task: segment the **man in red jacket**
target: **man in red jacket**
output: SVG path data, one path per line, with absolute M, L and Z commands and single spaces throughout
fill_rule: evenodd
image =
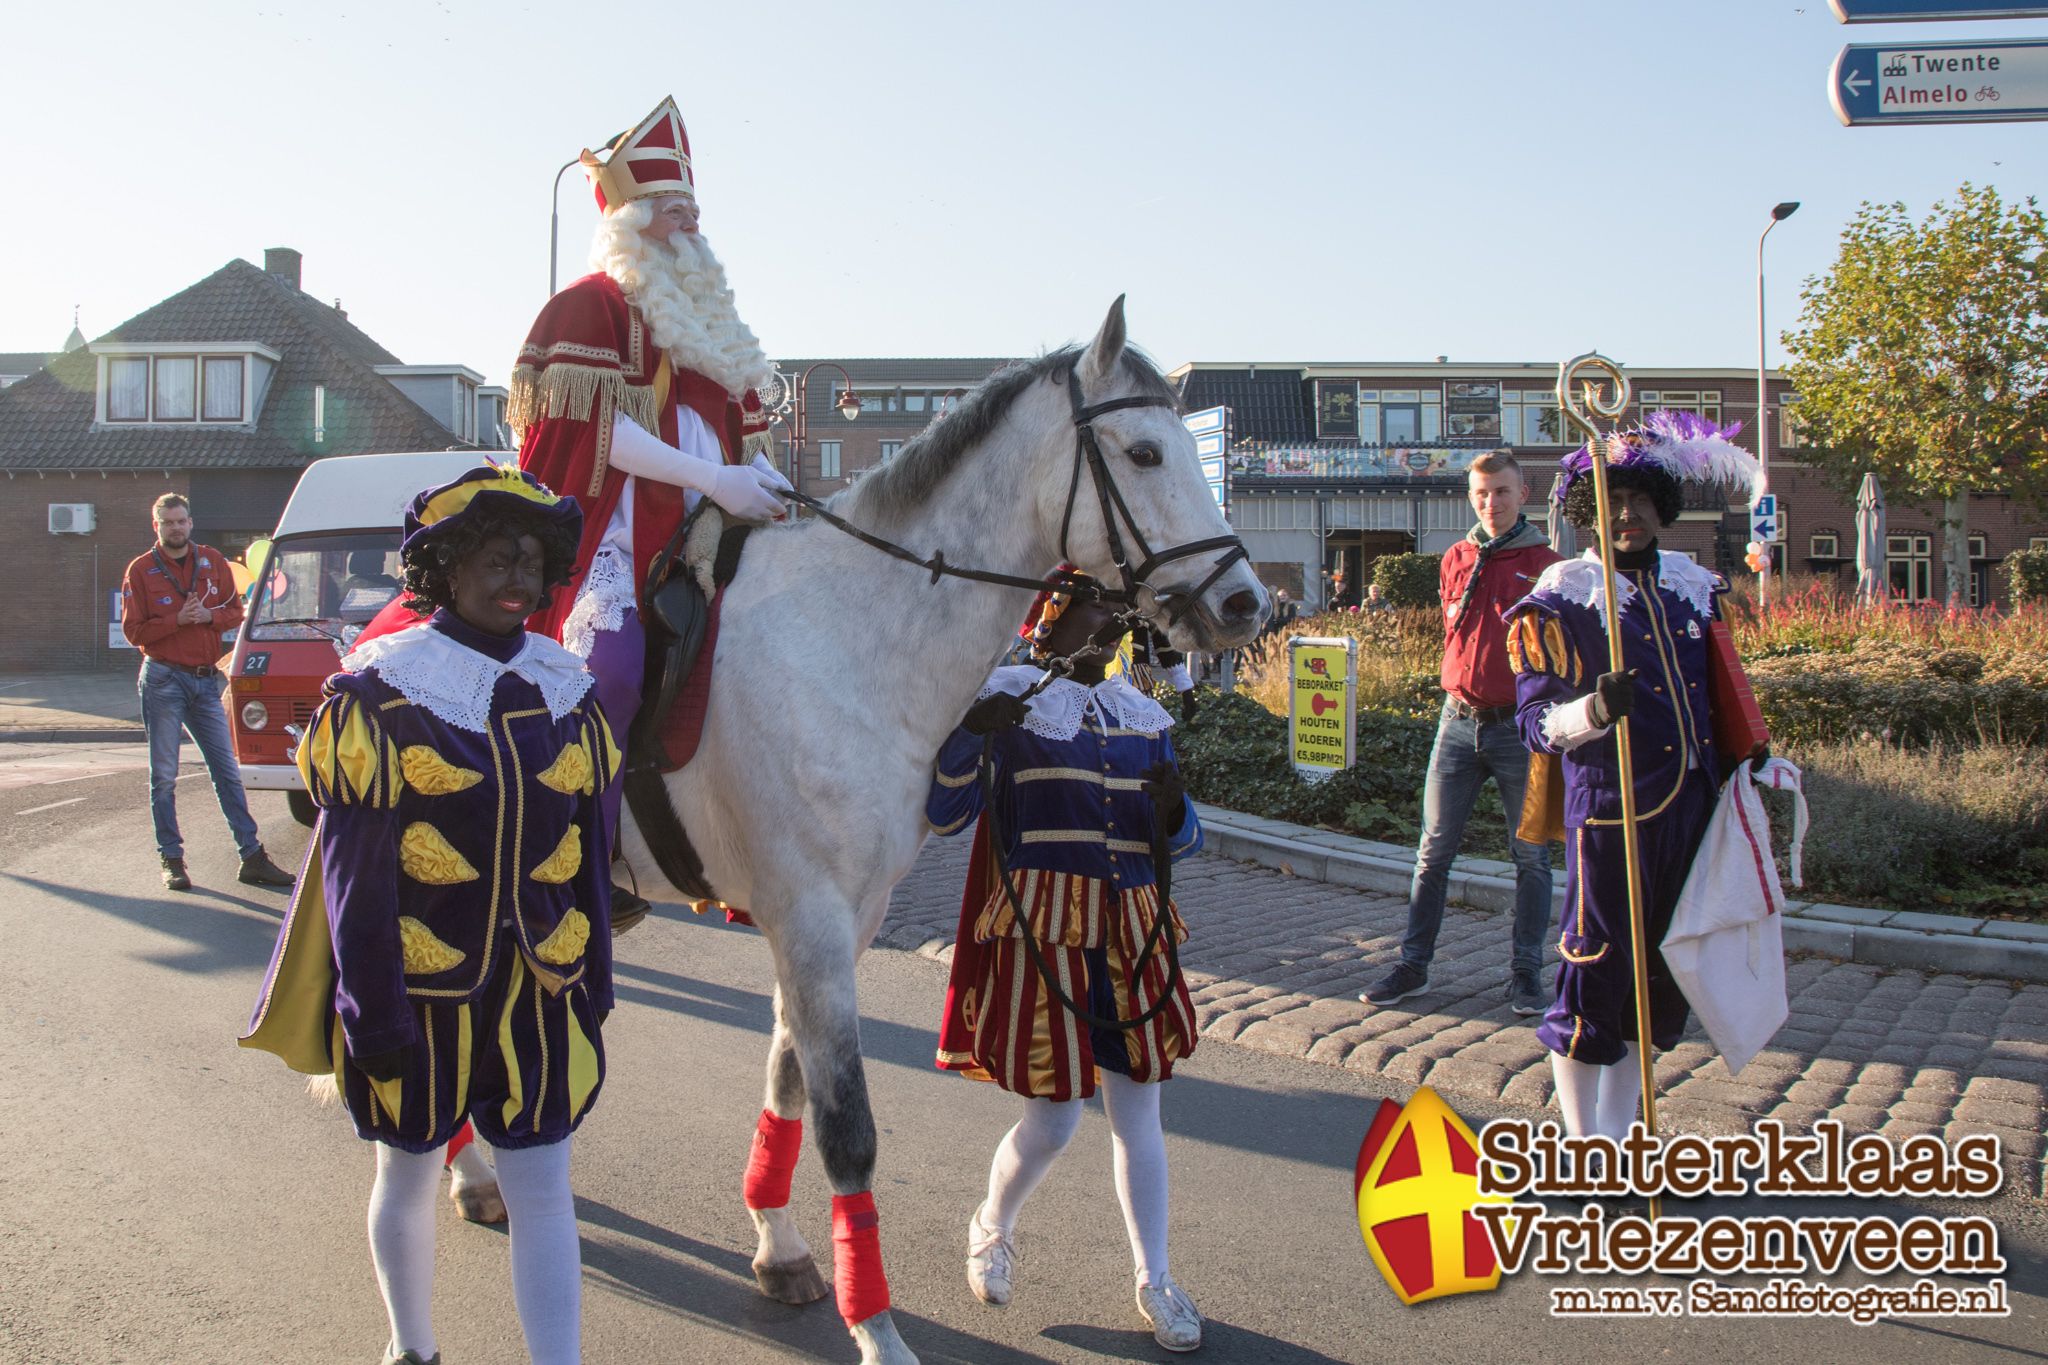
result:
M 1367 1003 L 1385 1006 L 1424 992 L 1444 909 L 1448 876 L 1482 784 L 1491 775 L 1504 805 L 1517 879 L 1508 995 L 1511 1007 L 1518 1015 L 1540 1015 L 1548 1004 L 1540 983 L 1541 952 L 1551 913 L 1551 870 L 1547 847 L 1514 838 L 1527 784 L 1528 756 L 1515 719 L 1516 683 L 1509 662 L 1503 610 L 1527 594 L 1543 570 L 1560 559 L 1541 529 L 1529 523 L 1520 511 L 1525 495 L 1523 476 L 1511 454 L 1495 450 L 1475 459 L 1468 475 L 1468 497 L 1480 523 L 1442 557 L 1439 582 L 1447 634 L 1441 677 L 1445 698 L 1425 784 L 1422 832 L 1412 884 L 1408 923 L 1399 963 L 1359 998 Z
M 244 610 L 225 557 L 215 548 L 191 541 L 192 520 L 187 500 L 172 492 L 157 499 L 152 510 L 157 539 L 151 551 L 129 562 L 123 580 L 120 618 L 125 639 L 144 654 L 137 685 L 150 756 L 152 814 L 165 887 L 175 891 L 191 888 L 174 806 L 181 732 L 188 732 L 201 750 L 220 806 L 241 853 L 240 882 L 280 888 L 293 886 L 294 876 L 275 864 L 264 850 L 248 808 L 221 702 L 221 634 L 240 624 Z

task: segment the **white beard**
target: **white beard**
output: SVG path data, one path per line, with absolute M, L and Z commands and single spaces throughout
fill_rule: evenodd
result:
M 723 267 L 701 235 L 676 234 L 666 245 L 649 242 L 639 230 L 652 220 L 651 206 L 636 200 L 605 216 L 592 245 L 591 264 L 615 280 L 644 317 L 655 343 L 665 350 L 675 366 L 702 374 L 721 384 L 735 400 L 767 383 L 774 369 L 751 330 L 741 321 Z

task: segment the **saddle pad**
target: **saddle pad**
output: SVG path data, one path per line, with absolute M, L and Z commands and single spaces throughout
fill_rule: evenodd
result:
M 661 724 L 660 741 L 670 763 L 661 770 L 665 773 L 678 771 L 692 760 L 700 744 L 709 703 L 713 661 L 715 656 L 723 594 L 722 586 L 708 603 L 704 639 L 690 673 L 677 693 L 675 702 Z

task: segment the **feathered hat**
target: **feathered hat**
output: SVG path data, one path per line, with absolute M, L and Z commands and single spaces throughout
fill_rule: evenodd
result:
M 1649 414 L 1641 425 L 1616 434 L 1607 447 L 1607 469 L 1619 485 L 1655 488 L 1664 485 L 1675 508 L 1678 484 L 1686 482 L 1737 485 L 1754 492 L 1762 472 L 1757 456 L 1730 440 L 1743 429 L 1740 422 L 1723 427 L 1690 411 L 1658 410 Z M 1584 445 L 1560 461 L 1562 476 L 1552 494 L 1576 524 L 1590 524 L 1590 479 L 1593 463 L 1590 447 Z
M 540 521 L 565 528 L 571 541 L 579 536 L 583 512 L 573 498 L 560 497 L 540 483 L 534 476 L 513 466 L 486 463 L 445 484 L 425 490 L 414 498 L 404 517 L 401 556 L 411 556 L 485 509 L 524 513 Z

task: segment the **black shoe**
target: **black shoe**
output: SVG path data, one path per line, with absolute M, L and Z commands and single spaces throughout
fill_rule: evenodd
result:
M 191 889 L 191 882 L 187 873 L 183 858 L 161 857 L 161 873 L 164 884 L 168 890 L 185 891 Z
M 1549 1005 L 1548 995 L 1541 986 L 1537 973 L 1526 969 L 1515 969 L 1512 973 L 1507 992 L 1512 1012 L 1520 1016 L 1533 1016 L 1545 1013 Z
M 257 851 L 243 858 L 238 876 L 239 882 L 257 886 L 277 888 L 290 888 L 296 883 L 294 875 L 274 863 L 260 846 Z
M 615 883 L 611 887 L 610 921 L 612 937 L 616 938 L 628 932 L 645 919 L 652 909 L 651 901 Z
M 1426 972 L 1401 961 L 1388 974 L 1359 997 L 1362 1002 L 1378 1006 L 1390 1005 L 1423 993 L 1429 985 Z

